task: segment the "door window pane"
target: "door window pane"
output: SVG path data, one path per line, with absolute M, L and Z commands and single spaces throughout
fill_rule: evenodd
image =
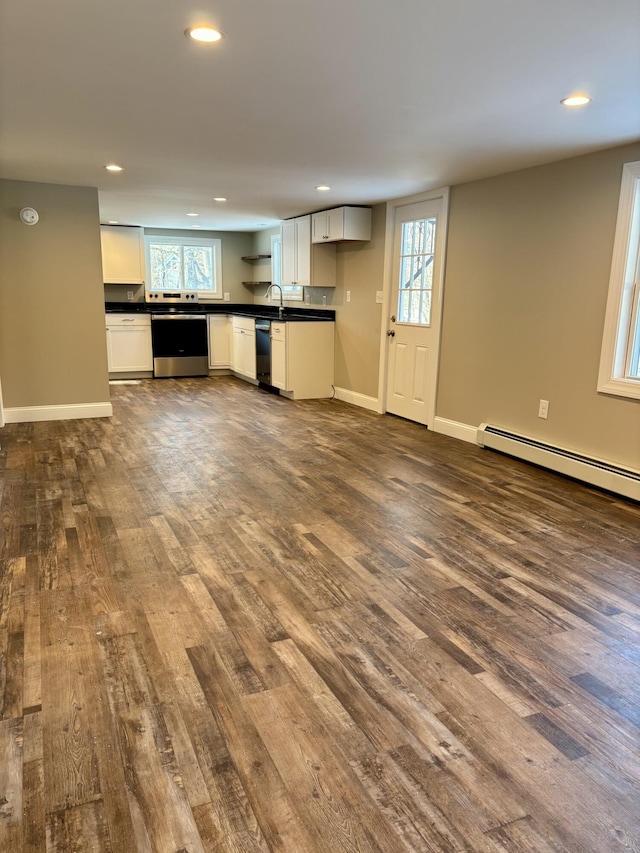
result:
M 398 322 L 430 326 L 431 308 L 431 294 L 433 283 L 433 270 L 436 221 L 435 217 L 402 223 L 398 303 L 397 312 Z

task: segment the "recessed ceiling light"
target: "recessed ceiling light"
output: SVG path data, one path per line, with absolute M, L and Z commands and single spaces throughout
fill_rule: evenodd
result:
M 116 164 L 107 164 L 106 166 L 105 164 L 105 169 L 111 172 L 119 172 L 123 171 L 123 167 L 120 166 Z
M 201 228 L 201 226 L 199 225 L 193 225 L 190 227 L 197 229 Z
M 190 213 L 185 214 L 190 217 L 195 217 L 199 216 L 199 214 L 194 212 L 190 212 Z
M 568 97 L 561 100 L 560 103 L 565 106 L 570 107 L 582 106 L 587 104 L 591 102 L 591 98 L 585 95 L 574 95 L 569 97 Z
M 214 197 L 214 199 L 213 200 L 217 202 L 224 202 L 228 200 L 224 197 Z
M 211 43 L 216 42 L 222 39 L 222 33 L 211 27 L 203 26 L 186 29 L 185 34 L 188 38 L 201 42 Z
M 320 185 L 315 187 L 318 191 L 328 191 L 332 188 L 326 185 Z

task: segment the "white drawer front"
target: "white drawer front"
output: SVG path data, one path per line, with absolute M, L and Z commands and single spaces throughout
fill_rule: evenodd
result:
M 232 319 L 234 329 L 241 329 L 247 331 L 255 331 L 255 319 L 251 317 L 245 317 L 234 315 Z
M 107 327 L 111 327 L 146 326 L 150 326 L 150 316 L 147 314 L 112 314 L 108 313 L 106 316 L 106 323 Z

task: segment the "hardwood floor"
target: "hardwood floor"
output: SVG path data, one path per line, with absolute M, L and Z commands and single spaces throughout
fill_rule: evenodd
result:
M 381 417 L 336 401 L 292 403 L 225 376 L 217 379 L 145 381 L 140 386 L 115 386 L 113 419 L 10 425 L 1 430 L 2 574 L 0 590 L 0 851 L 307 853 L 438 851 L 568 853 L 640 850 L 640 507 L 392 417 Z

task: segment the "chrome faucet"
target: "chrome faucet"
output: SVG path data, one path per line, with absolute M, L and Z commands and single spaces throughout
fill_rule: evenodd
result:
M 278 311 L 278 318 L 282 319 L 284 314 L 283 293 L 282 288 L 279 284 L 275 283 L 271 283 L 268 287 L 264 297 L 269 298 L 273 288 L 277 287 L 280 292 L 280 303 Z

